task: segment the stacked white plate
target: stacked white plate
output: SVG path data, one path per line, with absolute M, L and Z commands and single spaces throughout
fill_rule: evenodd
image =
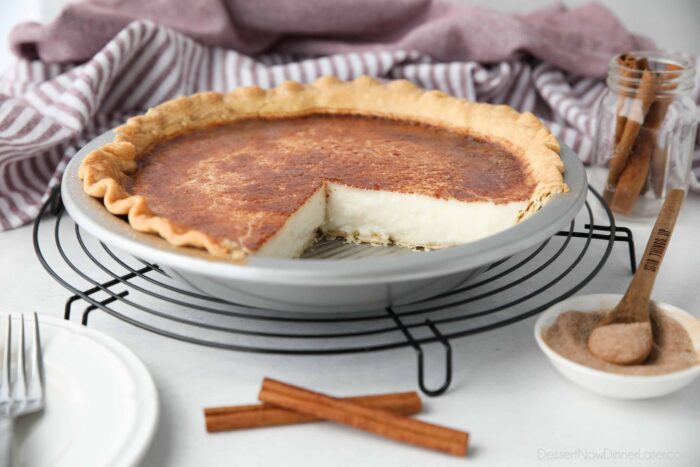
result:
M 158 399 L 153 381 L 146 368 L 129 349 L 112 338 L 83 326 L 63 320 L 40 315 L 40 331 L 44 357 L 46 406 L 42 412 L 17 419 L 15 432 L 14 465 L 24 467 L 129 467 L 138 465 L 151 442 L 158 421 Z M 8 315 L 0 315 L 0 322 L 4 323 Z

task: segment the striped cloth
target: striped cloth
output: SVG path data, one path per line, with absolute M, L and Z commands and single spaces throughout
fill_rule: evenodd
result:
M 408 79 L 427 89 L 437 89 L 465 99 L 510 105 L 520 111 L 531 111 L 543 119 L 560 139 L 576 151 L 584 162 L 591 162 L 595 104 L 606 88 L 602 80 L 572 77 L 548 64 L 539 62 L 506 62 L 486 67 L 474 62 L 439 63 L 420 53 L 409 51 L 350 53 L 315 58 L 276 54 L 251 57 L 227 49 L 206 47 L 175 31 L 146 21 L 135 21 L 124 29 L 89 61 L 79 65 L 46 64 L 40 61 L 20 60 L 0 78 L 0 231 L 31 222 L 53 187 L 59 184 L 67 163 L 77 150 L 97 135 L 120 124 L 127 118 L 168 99 L 207 90 L 224 92 L 236 87 L 256 84 L 266 88 L 276 86 L 289 79 L 307 83 L 323 75 L 334 75 L 347 80 L 364 74 L 386 79 Z M 700 164 L 695 164 L 696 176 L 700 176 Z M 692 186 L 700 188 L 696 177 Z

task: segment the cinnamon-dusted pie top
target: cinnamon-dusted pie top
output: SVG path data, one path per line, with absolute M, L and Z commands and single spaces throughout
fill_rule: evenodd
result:
M 192 131 L 157 144 L 143 155 L 134 177 L 133 191 L 146 197 L 152 210 L 177 222 L 221 238 L 236 238 L 248 250 L 255 251 L 326 181 L 364 189 L 409 193 L 462 201 L 492 201 L 499 203 L 528 199 L 536 186 L 522 160 L 511 153 L 503 146 L 468 134 L 428 125 L 376 117 L 337 115 L 313 115 L 302 117 L 246 120 Z M 190 210 L 192 199 L 207 201 Z
M 116 140 L 87 155 L 79 171 L 87 194 L 104 198 L 105 207 L 114 214 L 125 215 L 136 230 L 159 234 L 174 245 L 204 248 L 215 255 L 241 261 L 280 229 L 295 211 L 326 181 L 362 189 L 413 194 L 468 203 L 526 201 L 516 219 L 521 219 L 539 209 L 552 195 L 567 190 L 562 177 L 563 168 L 556 139 L 532 114 L 519 114 L 509 107 L 471 103 L 434 91 L 426 92 L 403 80 L 382 84 L 366 77 L 347 83 L 328 77 L 306 86 L 290 82 L 268 91 L 255 87 L 238 89 L 228 94 L 204 93 L 163 103 L 117 129 Z

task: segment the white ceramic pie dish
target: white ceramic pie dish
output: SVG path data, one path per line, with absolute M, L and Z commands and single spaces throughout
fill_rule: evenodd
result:
M 536 245 L 550 237 L 573 219 L 582 207 L 587 193 L 587 183 L 585 171 L 580 161 L 570 148 L 562 145 L 561 157 L 565 165 L 565 180 L 571 191 L 554 196 L 542 209 L 521 223 L 500 233 L 471 243 L 437 251 L 380 257 L 372 255 L 360 258 L 323 260 L 319 259 L 292 260 L 254 257 L 244 266 L 213 258 L 205 252 L 193 249 L 174 247 L 159 237 L 136 232 L 123 220 L 109 213 L 100 201 L 84 193 L 78 172 L 82 160 L 91 150 L 112 140 L 115 135 L 110 131 L 96 138 L 79 151 L 68 165 L 62 180 L 62 200 L 67 211 L 81 227 L 108 245 L 131 255 L 157 264 L 175 278 L 203 293 L 245 305 L 284 311 L 323 313 L 369 310 L 416 301 L 445 291 L 462 283 L 492 263 Z
M 613 308 L 623 297 L 619 294 L 591 294 L 571 297 L 554 305 L 540 315 L 535 325 L 534 333 L 537 343 L 553 365 L 562 375 L 579 386 L 604 396 L 620 399 L 645 399 L 663 396 L 679 390 L 694 381 L 700 374 L 700 356 L 697 364 L 689 369 L 666 374 L 649 376 L 635 376 L 616 374 L 598 370 L 573 362 L 551 349 L 543 339 L 543 332 L 556 321 L 559 314 L 572 310 L 584 312 L 594 312 Z M 688 331 L 697 353 L 700 349 L 700 319 L 670 304 L 655 302 L 656 306 L 665 314 L 678 322 Z

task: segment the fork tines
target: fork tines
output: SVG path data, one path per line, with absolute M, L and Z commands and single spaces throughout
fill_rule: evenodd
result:
M 7 315 L 3 344 L 3 357 L 0 363 L 0 416 L 14 417 L 41 409 L 44 403 L 43 374 L 43 362 L 38 317 L 34 312 L 30 360 L 28 362 L 25 353 L 25 315 L 20 315 L 18 336 L 16 346 L 13 345 L 13 321 L 12 315 Z

